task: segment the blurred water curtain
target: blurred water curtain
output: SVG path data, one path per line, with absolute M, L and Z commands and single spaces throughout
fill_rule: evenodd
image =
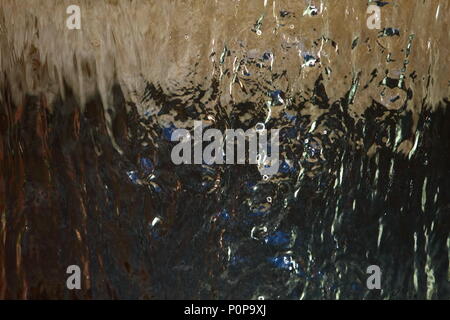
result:
M 332 0 L 328 1 L 236 0 L 139 1 L 111 0 L 2 0 L 0 4 L 0 298 L 19 299 L 41 298 L 86 299 L 110 298 L 147 299 L 183 298 L 236 299 L 450 299 L 449 279 L 450 181 L 450 126 L 449 1 L 374 1 Z M 269 176 L 260 173 L 260 162 L 237 165 L 229 163 L 174 163 L 170 155 L 176 143 L 171 138 L 176 129 L 193 134 L 195 121 L 218 131 L 261 129 L 279 131 L 279 168 Z M 370 270 L 382 275 L 369 286 Z M 81 279 L 71 279 L 71 271 L 79 274 Z

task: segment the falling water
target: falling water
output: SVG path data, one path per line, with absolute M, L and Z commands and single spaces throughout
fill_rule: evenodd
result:
M 349 1 L 215 0 L 157 1 L 81 0 L 81 30 L 69 30 L 66 25 L 68 1 L 44 0 L 1 0 L 0 11 L 0 298 L 21 299 L 39 298 L 218 299 L 449 299 L 450 163 L 450 52 L 449 1 Z M 175 165 L 171 160 L 171 133 L 178 128 L 192 129 L 195 120 L 202 120 L 218 130 L 252 128 L 261 123 L 268 129 L 280 129 L 280 170 L 275 176 L 264 179 L 255 165 Z M 66 267 L 77 264 L 82 270 L 82 290 L 66 289 Z M 366 267 L 377 264 L 382 270 L 381 290 L 368 290 Z M 372 3 L 381 9 L 381 30 L 367 28 L 367 9 Z

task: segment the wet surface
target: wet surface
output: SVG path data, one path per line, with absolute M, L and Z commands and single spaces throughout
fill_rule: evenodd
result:
M 31 5 L 19 1 L 5 0 L 0 9 L 0 298 L 243 299 L 449 299 L 450 163 L 449 1 L 373 1 L 381 10 L 381 30 L 370 30 L 366 25 L 368 1 L 175 1 L 170 3 L 149 1 L 84 1 L 82 7 L 82 31 L 65 30 L 65 7 L 50 0 Z M 194 120 L 203 120 L 216 129 L 250 129 L 263 122 L 266 129 L 280 129 L 280 169 L 276 175 L 264 180 L 255 165 L 174 165 L 170 156 L 174 143 L 169 140 L 175 128 L 193 129 Z M 67 266 L 80 265 L 83 276 L 81 291 L 66 289 Z M 368 290 L 366 268 L 377 264 L 382 270 L 381 290 Z

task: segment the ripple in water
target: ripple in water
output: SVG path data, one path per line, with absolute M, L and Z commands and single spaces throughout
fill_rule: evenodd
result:
M 449 4 L 437 1 L 426 2 L 374 1 L 382 9 L 383 29 L 370 31 L 365 25 L 368 2 L 335 1 L 224 1 L 219 3 L 195 1 L 117 3 L 103 0 L 83 9 L 83 32 L 68 31 L 53 10 L 66 10 L 54 1 L 28 7 L 21 1 L 7 0 L 0 14 L 0 129 L 0 298 L 69 298 L 300 299 L 449 299 L 450 161 L 448 32 L 447 28 Z M 176 128 L 192 130 L 196 119 L 218 130 L 260 128 L 280 130 L 280 168 L 275 176 L 261 176 L 256 165 L 174 165 L 170 156 L 174 143 L 170 138 Z M 70 291 L 65 288 L 67 265 L 78 264 L 83 272 L 83 290 Z M 382 271 L 382 291 L 366 288 L 367 266 L 378 265 Z

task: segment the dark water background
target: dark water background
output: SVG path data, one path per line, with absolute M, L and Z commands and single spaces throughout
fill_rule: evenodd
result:
M 398 28 L 399 34 L 366 30 L 363 26 L 345 26 L 344 10 L 361 9 L 360 17 L 365 17 L 366 0 L 355 6 L 345 0 L 340 5 L 324 2 L 328 18 L 302 16 L 308 2 L 296 4 L 281 1 L 271 22 L 264 24 L 260 41 L 254 27 L 264 9 L 272 14 L 271 0 L 266 10 L 262 3 L 218 8 L 209 16 L 181 1 L 168 5 L 152 4 L 152 14 L 172 5 L 177 14 L 165 16 L 180 24 L 189 11 L 202 21 L 214 20 L 214 26 L 234 17 L 241 22 L 229 23 L 228 38 L 215 38 L 217 45 L 208 48 L 211 38 L 191 29 L 200 22 L 191 19 L 183 33 L 152 21 L 151 28 L 155 51 L 140 52 L 142 58 L 157 60 L 149 63 L 174 66 L 162 77 L 139 77 L 142 90 L 131 99 L 119 71 L 106 91 L 100 81 L 92 85 L 89 79 L 100 78 L 100 65 L 74 55 L 67 68 L 82 68 L 82 80 L 74 86 L 68 72 L 56 94 L 51 87 L 57 81 L 38 72 L 53 62 L 39 58 L 44 46 L 27 47 L 15 67 L 35 63 L 41 90 L 31 89 L 12 76 L 11 61 L 5 58 L 13 46 L 5 35 L 14 31 L 6 15 L 16 2 L 7 0 L 1 18 L 3 55 L 0 109 L 0 298 L 243 299 L 450 299 L 449 279 L 450 181 L 450 113 L 448 63 L 448 2 L 433 1 L 428 5 L 394 0 L 384 7 L 386 27 Z M 169 155 L 174 144 L 169 138 L 175 127 L 192 128 L 194 120 L 209 120 L 214 129 L 249 129 L 266 119 L 269 100 L 273 108 L 266 129 L 280 128 L 280 173 L 268 180 L 263 180 L 255 165 L 174 165 Z M 76 263 L 83 271 L 82 291 L 66 290 L 66 267 Z M 378 265 L 382 271 L 382 290 L 367 290 L 367 266 Z M 414 28 L 410 18 L 424 10 L 434 20 L 436 5 L 441 5 L 441 20 Z M 182 50 L 189 56 L 187 67 L 170 60 Z M 321 53 L 321 60 L 311 67 L 301 65 Z M 79 84 L 84 83 L 89 94 L 80 95 Z M 433 51 L 427 51 L 427 39 L 433 39 Z M 298 32 L 302 41 L 288 40 Z M 245 12 L 239 20 L 233 10 Z M 114 0 L 109 4 L 127 10 Z M 359 36 L 347 32 L 361 29 Z M 386 58 L 390 52 L 395 62 Z

